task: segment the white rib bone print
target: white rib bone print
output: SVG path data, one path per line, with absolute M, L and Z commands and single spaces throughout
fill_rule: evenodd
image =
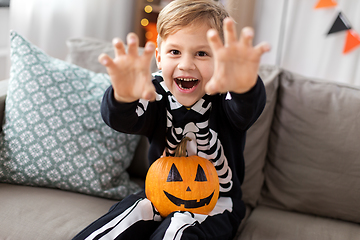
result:
M 184 128 L 176 128 L 172 126 L 172 121 L 173 117 L 169 111 L 167 111 L 167 124 L 169 133 L 167 134 L 168 138 L 167 137 L 168 153 L 173 156 L 176 147 L 184 137 L 188 137 L 194 140 L 187 143 L 187 152 L 189 156 L 193 155 L 197 155 L 205 158 L 210 160 L 214 164 L 219 178 L 220 188 L 220 192 L 227 192 L 231 190 L 233 184 L 232 179 L 232 172 L 229 166 L 221 143 L 216 132 L 209 128 L 209 122 L 207 121 L 200 123 L 195 124 L 192 122 L 188 123 Z

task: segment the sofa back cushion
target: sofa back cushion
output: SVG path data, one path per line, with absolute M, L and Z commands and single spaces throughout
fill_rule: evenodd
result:
M 264 177 L 263 171 L 268 145 L 268 139 L 272 120 L 276 103 L 278 82 L 280 69 L 274 66 L 269 66 L 265 65 L 260 67 L 259 71 L 259 75 L 264 82 L 267 98 L 265 107 L 262 113 L 258 119 L 248 131 L 246 141 L 244 153 L 245 163 L 245 178 L 242 187 L 243 195 L 243 199 L 245 203 L 255 208 L 260 197 L 262 185 L 263 187 Z
M 360 88 L 308 79 L 284 70 L 280 78 L 277 103 L 269 140 L 269 147 L 265 172 L 266 187 L 264 189 L 262 203 L 275 207 L 357 222 L 360 222 L 360 149 L 359 145 L 360 135 Z

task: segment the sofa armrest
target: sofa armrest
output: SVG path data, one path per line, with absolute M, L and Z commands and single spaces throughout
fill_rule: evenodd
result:
M 2 125 L 4 116 L 5 106 L 5 102 L 7 91 L 9 80 L 0 80 L 0 133 L 2 130 Z

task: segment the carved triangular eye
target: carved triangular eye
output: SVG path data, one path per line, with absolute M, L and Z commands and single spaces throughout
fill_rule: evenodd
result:
M 196 176 L 195 181 L 202 182 L 207 181 L 207 178 L 205 173 L 203 169 L 200 165 L 199 163 L 198 166 Z
M 179 172 L 174 163 L 173 163 L 169 172 L 169 174 L 167 178 L 167 182 L 179 182 L 183 181 L 183 180 Z

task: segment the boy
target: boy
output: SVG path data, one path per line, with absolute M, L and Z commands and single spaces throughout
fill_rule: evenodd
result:
M 269 46 L 265 43 L 252 47 L 253 31 L 249 28 L 243 29 L 240 40 L 237 40 L 234 24 L 224 9 L 211 0 L 175 0 L 166 6 L 158 16 L 158 49 L 151 43 L 146 43 L 144 55 L 138 56 L 138 37 L 132 33 L 127 36 L 128 53 L 125 53 L 124 44 L 119 40 L 114 40 L 115 56 L 114 60 L 106 55 L 100 55 L 99 61 L 106 66 L 113 85 L 105 93 L 101 110 L 104 121 L 113 128 L 119 131 L 147 136 L 150 142 L 149 159 L 151 163 L 163 155 L 173 155 L 175 147 L 186 136 L 194 140 L 188 143 L 187 149 L 188 157 L 195 154 L 210 160 L 216 168 L 220 184 L 220 195 L 214 210 L 208 215 L 194 214 L 187 212 L 175 212 L 163 219 L 147 198 L 143 192 L 132 195 L 113 206 L 108 213 L 93 223 L 77 235 L 75 239 L 233 239 L 239 225 L 245 214 L 245 206 L 241 199 L 242 195 L 240 187 L 244 177 L 244 164 L 243 153 L 246 131 L 256 120 L 263 110 L 265 103 L 265 92 L 263 84 L 257 75 L 260 58 L 263 53 L 269 50 Z M 159 71 L 152 82 L 149 69 L 151 58 L 155 51 Z

